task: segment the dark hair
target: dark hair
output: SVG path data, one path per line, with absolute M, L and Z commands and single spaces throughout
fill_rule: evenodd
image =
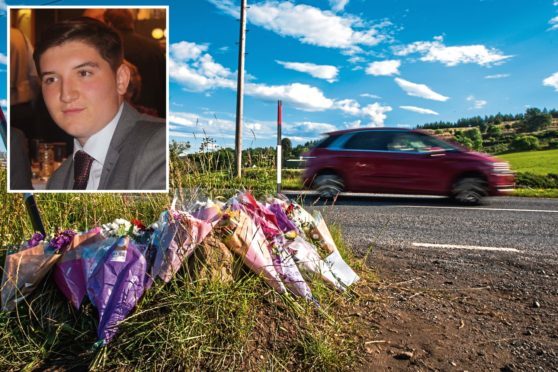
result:
M 33 56 L 37 69 L 40 75 L 40 59 L 43 53 L 52 47 L 59 46 L 67 42 L 75 41 L 79 41 L 89 45 L 97 50 L 103 59 L 107 61 L 113 70 L 116 71 L 123 61 L 123 49 L 120 35 L 113 29 L 102 22 L 88 17 L 82 17 L 63 21 L 54 24 L 42 33 L 42 36 L 36 46 Z
M 104 18 L 105 22 L 116 29 L 120 31 L 133 31 L 134 27 L 134 18 L 132 12 L 128 9 L 120 9 L 108 8 L 104 14 Z

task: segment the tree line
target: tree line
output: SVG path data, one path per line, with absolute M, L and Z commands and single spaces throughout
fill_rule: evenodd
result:
M 537 108 L 528 108 L 525 113 L 515 114 L 503 114 L 499 113 L 495 115 L 480 116 L 476 116 L 468 118 L 461 118 L 455 122 L 443 121 L 439 121 L 416 126 L 420 129 L 443 129 L 465 127 L 478 127 L 484 134 L 490 124 L 496 125 L 505 122 L 522 121 L 520 122 L 528 121 L 534 123 L 538 121 L 551 123 L 550 122 L 552 118 L 558 119 L 558 110 L 554 109 L 549 110 L 545 108 L 541 110 Z

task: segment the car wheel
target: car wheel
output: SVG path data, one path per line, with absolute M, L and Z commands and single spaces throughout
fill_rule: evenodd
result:
M 321 197 L 328 198 L 332 198 L 336 197 L 339 193 L 343 191 L 344 186 L 342 178 L 337 175 L 333 174 L 324 174 L 317 176 L 314 182 L 314 187 Z
M 486 182 L 480 178 L 474 177 L 466 177 L 457 181 L 454 186 L 452 190 L 452 198 L 457 202 L 464 205 L 476 205 L 480 204 L 483 198 L 487 195 L 487 191 Z

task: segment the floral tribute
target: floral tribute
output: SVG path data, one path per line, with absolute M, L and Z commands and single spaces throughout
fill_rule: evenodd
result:
M 283 196 L 269 197 L 260 203 L 248 192 L 241 192 L 224 203 L 211 201 L 197 202 L 185 210 L 175 208 L 175 203 L 161 214 L 157 221 L 146 227 L 141 221 L 134 219 L 130 221 L 120 218 L 85 232 L 64 229 L 51 236 L 36 233 L 16 250 L 6 256 L 2 280 L 1 303 L 3 311 L 13 311 L 20 303 L 24 303 L 51 271 L 54 282 L 75 309 L 79 309 L 87 298 L 97 309 L 99 316 L 97 345 L 106 345 L 116 336 L 119 325 L 134 309 L 146 291 L 150 289 L 155 280 L 170 282 L 206 237 L 217 238 L 232 252 L 241 258 L 243 263 L 278 293 L 293 294 L 319 306 L 318 301 L 314 298 L 309 284 L 314 280 L 322 280 L 341 292 L 360 278 L 343 260 L 321 214 L 316 211 L 312 215 L 299 205 Z

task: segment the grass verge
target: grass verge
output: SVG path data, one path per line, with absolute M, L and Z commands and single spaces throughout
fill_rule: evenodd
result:
M 121 325 L 119 335 L 106 347 L 95 350 L 97 314 L 91 303 L 85 303 L 79 311 L 74 310 L 49 277 L 28 300 L 11 313 L 0 312 L 0 371 L 20 370 L 89 368 L 95 370 L 133 369 L 166 370 L 182 369 L 213 370 L 231 369 L 264 370 L 343 370 L 359 363 L 363 351 L 359 336 L 364 326 L 360 317 L 352 316 L 354 307 L 374 297 L 362 292 L 375 277 L 373 273 L 363 270 L 363 265 L 349 254 L 338 228 L 331 226 L 331 231 L 342 253 L 363 279 L 346 293 L 336 292 L 319 281 L 311 282 L 313 293 L 320 303 L 320 308 L 289 296 L 277 295 L 257 277 L 243 269 L 241 263 L 236 260 L 235 281 L 230 284 L 197 280 L 184 268 L 170 284 L 157 283 L 148 291 L 134 312 Z M 57 227 L 83 230 L 118 217 L 136 218 L 151 223 L 169 203 L 169 194 L 147 194 L 140 197 L 123 194 L 37 194 L 36 198 L 47 230 L 52 231 Z M 6 173 L 0 169 L 0 197 L 3 207 L 0 211 L 0 262 L 4 262 L 7 245 L 18 244 L 33 233 L 20 194 L 6 194 Z M 254 189 L 260 194 L 274 189 L 259 183 L 257 176 Z M 180 186 L 197 184 L 191 178 L 181 180 Z M 213 193 L 217 195 L 219 183 L 215 180 Z M 181 179 L 173 173 L 174 181 Z
M 549 198 L 558 198 L 558 189 L 544 189 L 524 188 L 515 189 L 512 195 L 519 197 L 528 197 Z

